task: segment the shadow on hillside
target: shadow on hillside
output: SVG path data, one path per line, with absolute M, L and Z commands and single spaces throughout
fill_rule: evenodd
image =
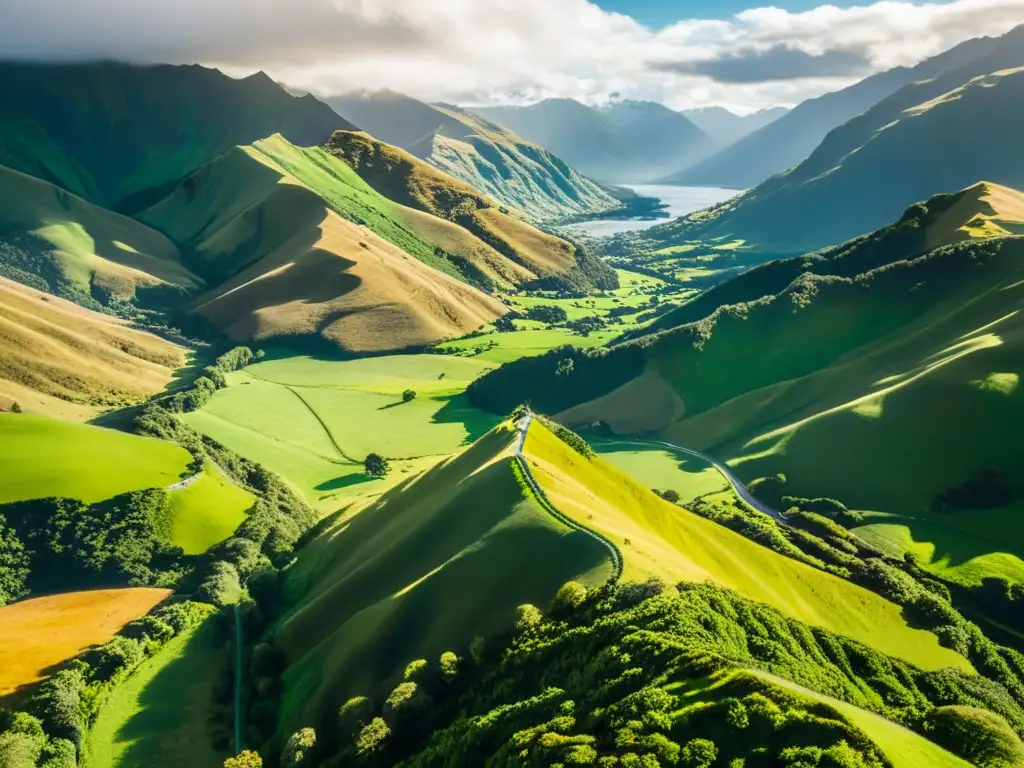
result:
M 460 394 L 449 399 L 434 415 L 431 424 L 446 424 L 457 423 L 462 425 L 467 433 L 462 445 L 469 445 L 477 440 L 496 426 L 502 421 L 501 417 L 483 411 L 471 405 L 468 398 L 465 394 Z
M 374 478 L 369 477 L 364 474 L 351 474 L 349 475 L 343 475 L 315 486 L 315 490 L 320 491 L 333 491 L 350 487 L 373 481 Z
M 219 639 L 214 620 L 208 621 L 187 640 L 178 657 L 168 662 L 145 686 L 138 697 L 138 708 L 120 727 L 116 734 L 117 741 L 128 745 L 117 762 L 121 768 L 146 768 L 158 764 L 167 768 L 185 768 L 201 764 L 202 757 L 214 751 L 210 745 L 207 725 L 213 689 L 225 666 L 227 649 Z M 227 755 L 218 756 L 217 765 Z

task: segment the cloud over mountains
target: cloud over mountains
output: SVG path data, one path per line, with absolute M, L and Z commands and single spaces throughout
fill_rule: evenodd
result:
M 799 14 L 776 8 L 753 8 L 727 20 L 684 19 L 661 30 L 649 30 L 628 16 L 606 12 L 584 0 L 146 0 L 0 0 L 0 57 L 54 60 L 113 58 L 135 61 L 202 62 L 239 74 L 261 69 L 294 87 L 328 95 L 362 87 L 398 89 L 423 98 L 478 103 L 534 99 L 557 95 L 599 102 L 615 91 L 627 98 L 654 98 L 680 108 L 714 102 L 745 109 L 798 101 L 891 66 L 911 64 L 971 37 L 1001 33 L 1024 20 L 1024 0 L 885 1 L 846 10 L 827 5 Z

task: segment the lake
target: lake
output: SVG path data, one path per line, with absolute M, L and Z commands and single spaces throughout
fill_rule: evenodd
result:
M 691 187 L 667 185 L 656 185 L 626 184 L 620 185 L 635 191 L 638 195 L 657 198 L 667 205 L 667 211 L 673 219 L 714 205 L 737 195 L 742 191 L 713 187 Z M 665 218 L 647 220 L 627 219 L 600 219 L 572 225 L 572 228 L 581 230 L 592 236 L 599 237 L 609 236 L 622 232 L 646 229 L 669 220 Z

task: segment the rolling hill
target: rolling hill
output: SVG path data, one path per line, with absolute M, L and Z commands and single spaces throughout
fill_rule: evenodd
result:
M 185 364 L 185 350 L 155 336 L 132 329 L 126 323 L 0 277 L 0 410 L 9 410 L 15 401 L 22 410 L 75 420 L 86 420 L 96 415 L 101 408 L 137 402 L 162 389 L 171 382 L 174 371 Z
M 911 208 L 899 224 L 824 254 L 768 264 L 720 286 L 674 312 L 659 331 L 591 354 L 557 352 L 494 371 L 470 387 L 470 397 L 477 405 L 523 399 L 574 424 L 606 423 L 619 433 L 653 432 L 676 444 L 707 451 L 728 461 L 745 481 L 784 472 L 793 496 L 837 498 L 854 508 L 896 516 L 883 522 L 904 526 L 915 541 L 934 543 L 934 566 L 971 581 L 993 572 L 1024 579 L 1024 544 L 1007 524 L 1021 504 L 1014 483 L 998 502 L 974 502 L 972 496 L 948 509 L 941 499 L 981 477 L 1019 474 L 1021 467 L 1005 427 L 1023 417 L 1019 392 L 1021 337 L 1019 326 L 1024 240 L 1014 236 L 984 237 L 1019 227 L 1020 194 L 990 185 L 982 185 Z M 565 357 L 574 359 L 568 375 L 553 372 Z
M 178 249 L 167 237 L 129 218 L 97 206 L 52 184 L 0 166 L 0 275 L 97 309 L 111 304 L 166 305 L 179 301 L 203 283 L 182 264 Z
M 570 99 L 548 99 L 529 106 L 476 107 L 471 111 L 507 128 L 553 152 L 586 175 L 605 183 L 638 183 L 663 176 L 667 168 L 678 167 L 682 160 L 697 154 L 707 141 L 703 133 L 682 115 L 652 102 L 623 102 L 599 110 Z
M 354 127 L 312 96 L 293 98 L 262 72 L 237 81 L 214 69 L 197 66 L 139 66 L 110 62 L 80 64 L 4 63 L 0 69 L 0 164 L 52 183 L 103 207 L 135 211 L 205 163 L 233 147 L 279 133 L 302 145 L 320 144 L 334 131 Z
M 281 719 L 286 727 L 302 724 L 324 712 L 334 712 L 347 698 L 395 683 L 408 662 L 465 646 L 475 636 L 489 636 L 510 630 L 517 604 L 546 602 L 564 582 L 575 578 L 594 587 L 607 579 L 612 571 L 605 548 L 587 535 L 569 528 L 540 507 L 516 477 L 512 455 L 519 435 L 507 423 L 490 432 L 467 449 L 420 476 L 406 481 L 354 516 L 344 515 L 307 546 L 289 577 L 288 590 L 299 599 L 294 609 L 280 624 L 274 640 L 289 657 Z
M 911 68 L 899 67 L 873 75 L 847 88 L 805 101 L 777 120 L 752 133 L 693 167 L 664 178 L 665 183 L 700 186 L 717 186 L 739 189 L 751 188 L 808 158 L 829 132 L 866 111 L 907 85 L 932 78 L 949 69 L 954 69 L 989 55 L 1001 40 L 986 37 L 968 41 Z
M 975 66 L 936 78 L 933 83 L 912 85 L 828 137 L 811 157 L 786 173 L 772 179 L 728 203 L 663 226 L 648 234 L 654 238 L 701 238 L 730 237 L 772 248 L 810 250 L 841 242 L 876 229 L 892 219 L 913 202 L 947 190 L 964 188 L 982 180 L 1017 188 L 1024 187 L 1024 151 L 1012 127 L 1024 101 L 1024 46 L 1010 48 L 1019 68 L 994 70 L 989 74 L 974 76 Z M 985 125 L 985 153 L 977 152 L 977 125 Z M 983 66 L 1000 66 L 1007 58 L 1001 55 L 977 63 Z M 962 75 L 970 79 L 944 91 Z
M 605 212 L 618 208 L 620 204 L 598 185 L 571 168 L 554 154 L 485 119 L 452 105 L 431 105 L 391 91 L 353 93 L 326 100 L 337 112 L 350 118 L 365 131 L 382 141 L 405 150 L 451 176 L 464 182 L 508 208 L 520 211 L 532 220 L 542 222 L 578 215 Z

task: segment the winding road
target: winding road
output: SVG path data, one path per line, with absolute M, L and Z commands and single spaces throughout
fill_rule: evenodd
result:
M 519 434 L 515 452 L 515 458 L 521 469 L 525 480 L 529 486 L 540 506 L 562 524 L 573 530 L 586 534 L 597 541 L 609 551 L 613 567 L 613 573 L 609 578 L 609 582 L 617 582 L 621 577 L 624 565 L 621 552 L 615 544 L 597 532 L 581 524 L 558 510 L 550 500 L 535 478 L 523 452 L 528 430 L 533 419 L 533 413 L 528 413 L 515 424 Z
M 779 522 L 785 522 L 785 516 L 777 510 L 757 500 L 740 480 L 734 476 L 728 466 L 722 462 L 706 454 L 667 442 L 648 440 L 629 440 L 635 443 L 661 446 L 677 452 L 698 458 L 713 465 L 726 479 L 734 491 L 748 506 L 769 516 Z

